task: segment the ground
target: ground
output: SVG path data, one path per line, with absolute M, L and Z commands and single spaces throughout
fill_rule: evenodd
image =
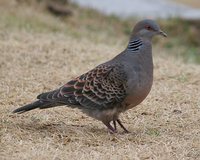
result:
M 195 8 L 200 8 L 200 4 L 198 0 L 170 0 L 173 2 L 181 3 L 187 5 L 188 5 Z
M 101 34 L 86 31 L 81 35 L 74 34 L 77 30 L 71 33 L 64 32 L 64 25 L 59 19 L 55 19 L 50 16 L 45 16 L 39 12 L 35 15 L 40 17 L 42 22 L 46 20 L 45 25 L 51 26 L 49 27 L 39 24 L 40 28 L 32 28 L 34 25 L 27 26 L 23 21 L 19 24 L 12 21 L 1 21 L 0 26 L 0 97 L 0 158 L 4 160 L 32 159 L 37 160 L 53 159 L 57 160 L 68 159 L 122 159 L 149 160 L 153 159 L 164 160 L 192 160 L 198 160 L 200 157 L 200 90 L 200 69 L 199 65 L 184 63 L 181 60 L 169 55 L 168 50 L 159 45 L 157 41 L 153 43 L 154 61 L 154 83 L 151 92 L 144 102 L 136 107 L 122 114 L 120 118 L 131 133 L 125 135 L 120 128 L 119 133 L 113 134 L 108 133 L 106 127 L 100 122 L 88 117 L 76 109 L 71 109 L 67 107 L 53 108 L 46 110 L 36 110 L 23 114 L 12 114 L 13 110 L 25 104 L 32 102 L 39 93 L 56 88 L 65 83 L 73 77 L 75 77 L 85 72 L 99 64 L 113 57 L 125 48 L 124 44 L 128 37 L 116 40 L 116 37 L 121 37 L 118 34 L 107 37 Z M 62 29 L 59 31 L 52 29 L 44 30 L 59 22 Z M 5 9 L 0 19 L 5 17 L 10 18 L 10 16 Z M 18 15 L 23 18 L 24 16 L 19 9 Z M 30 10 L 25 11 L 25 16 L 29 15 Z M 177 47 L 176 52 L 180 51 Z M 36 18 L 31 16 L 27 18 Z

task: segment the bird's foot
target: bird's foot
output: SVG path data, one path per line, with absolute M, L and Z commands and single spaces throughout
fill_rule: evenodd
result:
M 108 122 L 103 122 L 107 127 L 110 133 L 112 134 L 117 133 L 117 128 L 116 121 L 119 125 L 124 131 L 123 133 L 127 133 L 126 134 L 130 133 L 124 126 L 120 120 L 118 118 L 117 120 L 113 120 L 113 126 Z
M 114 134 L 117 133 L 117 130 L 112 130 L 108 129 L 108 130 L 110 134 Z
M 127 134 L 132 133 L 130 131 L 126 130 L 127 131 L 123 131 L 122 134 Z

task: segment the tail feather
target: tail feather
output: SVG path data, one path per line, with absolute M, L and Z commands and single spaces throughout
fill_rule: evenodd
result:
M 42 109 L 50 108 L 53 107 L 57 106 L 68 105 L 72 107 L 76 106 L 74 105 L 79 105 L 79 103 L 80 102 L 76 101 L 75 96 L 70 96 L 68 97 L 64 96 L 60 93 L 60 89 L 58 89 L 56 90 L 44 93 L 41 94 L 37 96 L 37 98 L 38 100 L 30 104 L 28 104 L 19 108 L 18 108 L 12 112 L 15 113 L 23 113 L 37 108 Z
M 30 104 L 28 104 L 22 107 L 18 108 L 12 112 L 15 113 L 21 113 L 19 114 L 26 112 L 37 108 L 42 109 L 48 108 L 56 106 L 56 105 L 50 102 L 47 102 L 39 100 L 37 101 L 36 101 Z

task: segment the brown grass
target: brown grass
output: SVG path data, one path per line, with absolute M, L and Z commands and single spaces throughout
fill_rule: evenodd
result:
M 180 3 L 196 8 L 200 8 L 200 4 L 199 0 L 171 0 L 171 1 Z
M 124 39 L 118 39 L 114 36 L 109 36 L 107 42 L 102 35 L 97 32 L 88 37 L 86 36 L 72 36 L 72 33 L 64 32 L 61 25 L 60 31 L 55 32 L 50 30 L 20 29 L 16 27 L 2 27 L 0 31 L 0 107 L 0 159 L 10 160 L 27 159 L 39 160 L 52 159 L 56 160 L 69 159 L 78 159 L 83 160 L 88 159 L 142 159 L 140 160 L 155 159 L 161 160 L 178 159 L 199 159 L 200 155 L 200 120 L 199 116 L 200 110 L 200 69 L 198 65 L 186 64 L 167 55 L 166 50 L 154 44 L 154 65 L 155 63 L 154 84 L 151 93 L 143 103 L 137 107 L 121 115 L 121 119 L 131 132 L 130 134 L 122 134 L 122 130 L 117 134 L 112 135 L 108 133 L 105 127 L 102 123 L 92 119 L 83 114 L 78 110 L 65 107 L 56 108 L 45 110 L 35 110 L 31 112 L 19 115 L 13 114 L 10 112 L 16 108 L 32 101 L 39 93 L 56 88 L 76 76 L 113 57 L 124 48 L 123 43 Z M 51 24 L 58 21 L 47 16 L 46 23 Z M 181 52 L 178 47 L 175 52 Z M 88 34 L 86 30 L 83 35 Z M 0 21 L 0 28 L 3 24 Z

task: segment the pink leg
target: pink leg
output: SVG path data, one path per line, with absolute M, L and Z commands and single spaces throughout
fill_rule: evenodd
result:
M 103 122 L 107 127 L 109 130 L 109 132 L 113 134 L 114 133 L 116 133 L 116 130 L 109 124 L 111 123 L 107 123 Z
M 125 133 L 130 133 L 123 125 L 119 119 L 116 120 L 121 127 L 122 128 L 124 129 Z
M 116 121 L 114 119 L 113 121 L 114 129 L 117 131 Z

